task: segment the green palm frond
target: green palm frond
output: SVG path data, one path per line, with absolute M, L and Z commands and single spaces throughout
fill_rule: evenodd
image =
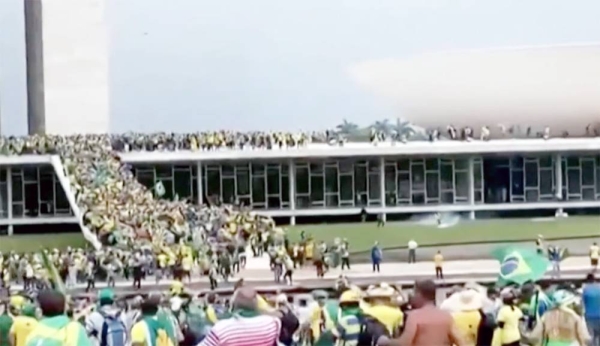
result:
M 42 250 L 40 254 L 42 260 L 42 264 L 47 273 L 47 277 L 46 278 L 50 286 L 66 295 L 67 293 L 66 287 L 62 279 L 58 270 L 49 256 L 47 250 Z

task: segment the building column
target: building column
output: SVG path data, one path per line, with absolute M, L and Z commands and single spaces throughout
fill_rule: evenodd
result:
M 288 163 L 289 181 L 289 208 L 292 214 L 290 217 L 290 225 L 296 225 L 295 209 L 296 211 L 296 179 L 295 162 L 292 158 Z
M 563 183 L 562 178 L 562 155 L 557 153 L 554 157 L 554 163 L 555 167 L 554 171 L 555 175 L 555 196 L 558 201 L 562 201 L 564 197 L 562 187 Z M 563 208 L 559 208 L 556 212 L 555 216 L 564 216 L 564 212 Z
M 468 184 L 469 182 L 468 199 L 469 205 L 473 208 L 475 205 L 475 184 L 474 173 L 475 175 L 474 168 L 474 156 L 470 156 L 468 160 Z M 474 209 L 470 209 L 469 216 L 471 220 L 475 220 L 475 213 Z
M 386 206 L 386 202 L 385 175 L 385 157 L 381 156 L 379 161 L 380 189 L 380 195 L 382 211 L 381 216 L 381 220 L 386 223 L 387 217 L 385 212 Z
M 9 222 L 8 229 L 8 236 L 13 235 L 13 231 L 14 231 L 12 223 L 13 216 L 12 203 L 13 198 L 12 183 L 12 170 L 11 166 L 5 166 L 7 178 L 6 183 L 7 181 L 7 218 Z
M 43 17 L 42 0 L 29 0 L 23 2 L 24 6 L 25 31 L 26 65 L 28 128 L 29 134 L 46 134 L 45 109 L 45 93 L 44 70 Z
M 204 186 L 203 182 L 204 182 L 203 176 L 203 172 L 202 170 L 203 166 L 201 161 L 199 161 L 198 160 L 196 170 L 197 168 L 197 201 L 198 205 L 202 205 L 203 204 L 204 194 L 203 188 Z

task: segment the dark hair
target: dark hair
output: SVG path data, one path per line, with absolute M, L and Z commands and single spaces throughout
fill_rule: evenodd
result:
M 140 306 L 141 313 L 144 315 L 155 315 L 158 311 L 160 302 L 160 298 L 159 298 L 155 296 L 150 296 L 143 301 Z
M 416 292 L 425 299 L 431 302 L 435 302 L 436 300 L 436 294 L 437 288 L 435 283 L 431 280 L 420 280 L 415 283 L 415 292 Z
M 39 303 L 40 308 L 44 317 L 54 317 L 65 313 L 66 302 L 65 297 L 61 292 L 54 290 L 46 290 L 39 293 L 37 298 Z
M 586 276 L 586 282 L 591 283 L 595 282 L 595 278 L 594 273 L 588 273 Z

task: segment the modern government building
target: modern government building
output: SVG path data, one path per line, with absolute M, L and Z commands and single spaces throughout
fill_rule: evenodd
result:
M 392 143 L 347 143 L 342 147 L 314 143 L 300 148 L 265 150 L 235 150 L 121 153 L 121 160 L 131 165 L 139 181 L 150 188 L 160 181 L 167 190 L 163 198 L 187 198 L 197 204 L 216 197 L 225 202 L 237 201 L 259 212 L 293 223 L 310 220 L 357 215 L 364 209 L 367 213 L 392 216 L 437 212 L 464 213 L 472 218 L 493 213 L 526 211 L 531 213 L 542 211 L 553 214 L 559 209 L 571 212 L 600 210 L 600 138 L 574 138 L 570 139 L 514 139 L 466 142 L 458 141 Z M 57 156 L 0 156 L 0 230 L 5 234 L 50 230 L 56 227 L 79 227 L 74 206 L 75 200 Z

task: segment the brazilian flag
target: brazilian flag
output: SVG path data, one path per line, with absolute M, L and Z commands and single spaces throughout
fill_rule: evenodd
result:
M 547 257 L 537 252 L 536 249 L 522 248 L 509 246 L 497 249 L 492 255 L 500 262 L 500 270 L 498 284 L 504 286 L 513 283 L 521 285 L 527 282 L 534 282 L 542 278 L 546 272 L 549 265 L 549 261 Z

